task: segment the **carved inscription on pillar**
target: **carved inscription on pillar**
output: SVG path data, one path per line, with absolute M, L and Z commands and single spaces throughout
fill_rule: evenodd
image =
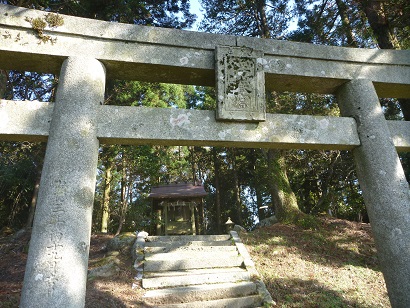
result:
M 266 120 L 265 95 L 263 64 L 263 52 L 254 50 L 246 47 L 235 47 L 217 46 L 216 51 L 216 77 L 217 107 L 216 120 L 246 121 L 257 122 Z
M 63 232 L 66 227 L 66 211 L 63 200 L 61 200 L 61 195 L 57 194 L 55 197 L 55 201 L 54 205 L 50 210 L 47 222 L 49 237 L 48 243 L 46 247 L 45 268 L 45 274 L 43 278 L 47 285 L 48 296 L 52 297 L 60 278 L 59 269 L 60 263 L 63 258 Z M 55 185 L 57 191 L 61 194 L 64 190 L 64 186 L 66 186 L 66 182 L 59 180 Z

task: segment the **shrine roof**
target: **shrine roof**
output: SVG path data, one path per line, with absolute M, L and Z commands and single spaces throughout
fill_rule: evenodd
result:
M 154 199 L 177 198 L 203 197 L 207 195 L 206 191 L 204 189 L 203 185 L 194 185 L 190 183 L 170 183 L 172 184 L 160 185 L 162 186 L 153 187 L 149 196 L 149 197 Z

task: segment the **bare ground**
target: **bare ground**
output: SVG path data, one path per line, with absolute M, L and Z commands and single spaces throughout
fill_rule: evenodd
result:
M 278 307 L 390 307 L 382 274 L 378 267 L 375 249 L 369 225 L 330 218 L 320 218 L 321 227 L 317 230 L 305 230 L 297 226 L 280 224 L 256 230 L 246 234 L 240 235 L 249 250 L 264 281 Z M 130 253 L 124 252 L 119 255 L 120 263 L 120 270 L 116 276 L 107 278 L 98 278 L 88 282 L 87 286 L 86 307 L 142 307 L 141 298 L 143 291 L 140 284 L 134 277 L 136 275 Z M 26 260 L 30 234 L 26 233 L 19 237 L 4 234 L 0 236 L 0 307 L 18 307 Z M 91 268 L 108 253 L 105 248 L 107 242 L 113 235 L 93 234 L 91 239 L 89 268 Z

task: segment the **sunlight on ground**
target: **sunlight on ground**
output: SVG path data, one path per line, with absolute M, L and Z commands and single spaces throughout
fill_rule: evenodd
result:
M 260 229 L 242 236 L 243 240 L 251 254 L 259 272 L 263 277 L 265 283 L 279 307 L 374 307 L 390 307 L 386 289 L 382 273 L 378 269 L 373 241 L 367 232 L 358 227 L 353 229 L 345 228 L 340 230 L 312 231 L 303 230 L 296 227 L 277 224 L 268 228 Z

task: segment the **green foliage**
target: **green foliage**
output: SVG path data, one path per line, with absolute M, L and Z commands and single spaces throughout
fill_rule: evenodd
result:
M 29 207 L 33 193 L 35 180 L 37 175 L 37 168 L 41 168 L 41 160 L 38 160 L 38 157 L 44 154 L 44 147 L 38 144 L 20 143 L 13 143 L 1 142 L 0 147 L 0 226 L 9 226 L 17 229 L 23 227 L 26 223 Z
M 227 1 L 201 0 L 201 3 L 205 11 L 203 20 L 200 26 L 202 31 L 226 34 L 232 34 L 244 36 L 261 37 L 275 37 L 280 38 L 285 33 L 289 23 L 291 15 L 289 7 L 288 1 L 277 0 L 273 1 L 237 1 L 231 0 Z
M 319 228 L 320 224 L 318 220 L 315 216 L 309 215 L 300 215 L 295 222 L 295 225 L 301 227 L 306 230 L 315 230 Z
M 111 85 L 112 88 L 105 103 L 110 104 L 132 106 L 160 107 L 163 108 L 171 107 L 178 108 L 186 108 L 188 101 L 194 99 L 196 94 L 193 86 L 187 86 L 171 84 L 157 83 L 151 83 L 132 81 L 118 81 Z
M 357 2 L 348 2 L 340 0 L 328 1 L 312 1 L 296 0 L 295 16 L 298 16 L 298 28 L 289 34 L 288 39 L 296 41 L 306 42 L 329 45 L 357 47 L 368 47 L 372 45 L 371 32 L 367 26 L 365 17 L 360 7 Z
M 55 76 L 50 74 L 41 74 L 34 72 L 30 72 L 8 71 L 6 80 L 7 82 L 5 91 L 3 95 L 3 99 L 14 100 L 25 100 L 30 101 L 34 100 L 46 102 L 53 101 L 57 84 L 57 80 Z
M 157 26 L 173 28 L 185 28 L 190 27 L 195 20 L 196 16 L 190 13 L 190 5 L 188 0 L 170 0 L 164 1 L 150 0 L 146 1 L 136 0 L 83 0 L 77 1 L 55 0 L 24 0 L 18 1 L 11 0 L 2 2 L 9 4 L 38 9 L 51 11 L 60 13 L 70 15 L 116 22 L 128 23 L 151 26 Z

